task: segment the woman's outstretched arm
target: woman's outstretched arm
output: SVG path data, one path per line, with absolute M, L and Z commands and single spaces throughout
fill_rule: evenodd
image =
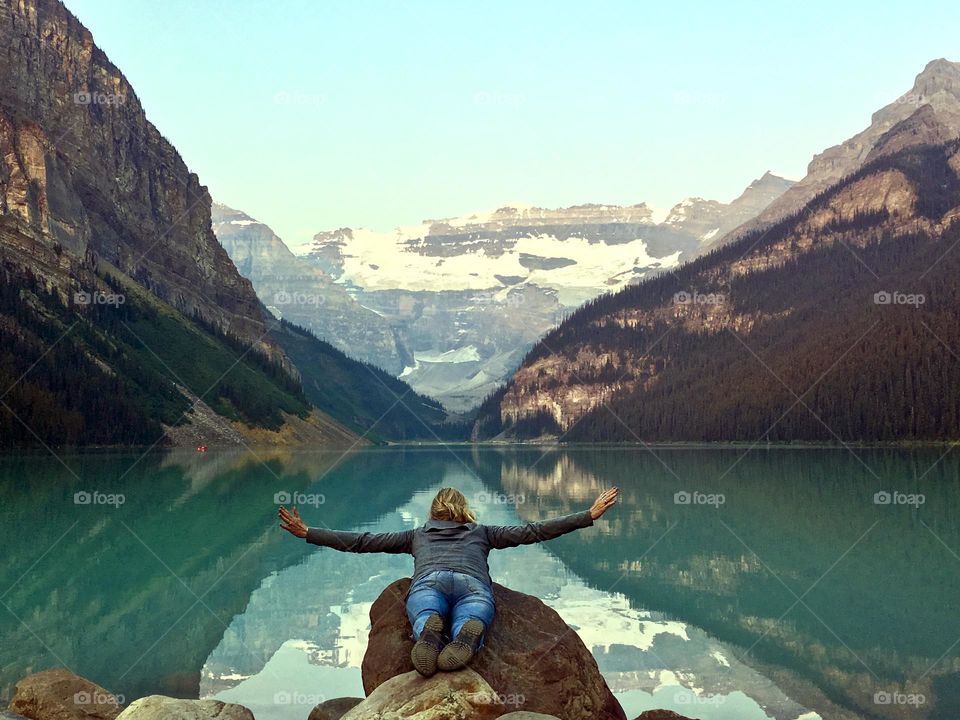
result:
M 379 552 L 386 553 L 412 553 L 413 530 L 399 532 L 379 533 L 338 531 L 321 528 L 308 528 L 302 520 L 296 507 L 292 508 L 292 513 L 281 506 L 279 510 L 280 527 L 297 537 L 305 539 L 308 543 L 329 547 L 344 552 L 367 553 Z
M 588 527 L 616 503 L 620 490 L 615 487 L 602 493 L 588 510 L 541 522 L 532 522 L 525 525 L 513 526 L 486 526 L 488 540 L 492 549 L 502 549 L 549 540 L 578 529 Z

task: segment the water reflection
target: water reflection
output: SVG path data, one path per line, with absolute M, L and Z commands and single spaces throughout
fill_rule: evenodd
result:
M 667 707 L 706 720 L 757 718 L 949 718 L 960 718 L 960 617 L 954 607 L 960 588 L 958 458 L 935 451 L 896 451 L 770 450 L 584 448 L 564 449 L 373 449 L 344 457 L 329 453 L 181 453 L 146 456 L 103 452 L 63 458 L 70 469 L 46 455 L 0 456 L 0 537 L 6 550 L 0 589 L 0 695 L 8 701 L 13 683 L 28 672 L 61 664 L 131 699 L 148 693 L 235 698 L 267 717 L 303 718 L 318 698 L 362 694 L 359 666 L 366 643 L 369 606 L 388 582 L 410 573 L 410 558 L 349 555 L 305 545 L 275 529 L 275 494 L 304 492 L 320 499 L 304 515 L 335 528 L 399 529 L 419 525 L 437 487 L 456 484 L 473 500 L 485 522 L 513 523 L 585 508 L 601 489 L 617 483 L 623 490 L 623 502 L 590 530 L 545 544 L 495 553 L 490 564 L 495 580 L 543 598 L 579 631 L 631 718 L 647 707 Z M 85 490 L 125 496 L 121 506 L 75 505 L 74 494 Z M 924 697 L 921 706 L 881 701 L 897 692 Z M 710 503 L 678 503 L 677 492 L 715 500 Z M 915 502 L 876 504 L 878 491 Z
M 384 555 L 356 556 L 319 548 L 301 564 L 283 570 L 268 578 L 252 595 L 245 612 L 237 617 L 205 665 L 200 693 L 238 702 L 278 718 L 301 718 L 310 712 L 307 705 L 321 698 L 363 694 L 359 671 L 369 626 L 368 609 L 381 590 L 396 577 L 409 575 L 412 565 L 409 557 Z M 805 708 L 790 699 L 772 681 L 736 659 L 730 649 L 694 626 L 633 606 L 623 594 L 588 587 L 551 552 L 548 544 L 496 552 L 491 558 L 491 573 L 496 581 L 545 599 L 579 634 L 598 660 L 602 672 L 632 717 L 655 706 L 693 711 L 704 720 L 766 718 L 789 720 L 804 716 Z M 433 494 L 443 485 L 456 485 L 479 507 L 484 522 L 502 524 L 519 522 L 513 499 L 476 477 L 476 463 L 465 467 L 453 458 L 440 481 L 415 493 L 409 502 L 360 529 L 400 530 L 416 526 L 425 517 Z M 299 649 L 307 662 L 326 673 L 278 673 L 273 666 L 249 662 L 263 644 L 291 653 Z M 616 542 L 603 527 L 604 542 Z M 315 524 L 324 516 L 320 511 L 313 516 Z

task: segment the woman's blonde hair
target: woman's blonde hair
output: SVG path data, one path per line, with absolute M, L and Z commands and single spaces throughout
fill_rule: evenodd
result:
M 465 496 L 455 488 L 446 487 L 439 490 L 432 502 L 430 512 L 430 519 L 451 521 L 463 523 L 476 523 L 477 519 L 475 514 L 469 508 Z

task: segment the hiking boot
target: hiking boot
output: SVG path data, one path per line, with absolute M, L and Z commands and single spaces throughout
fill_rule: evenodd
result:
M 433 614 L 427 619 L 420 637 L 414 645 L 411 651 L 411 660 L 416 671 L 425 677 L 430 677 L 437 672 L 437 660 L 444 646 L 442 637 L 444 628 L 443 618 L 438 614 Z
M 444 647 L 437 661 L 437 667 L 443 671 L 454 671 L 466 667 L 479 649 L 484 631 L 484 624 L 478 620 L 472 619 L 465 622 L 456 638 Z

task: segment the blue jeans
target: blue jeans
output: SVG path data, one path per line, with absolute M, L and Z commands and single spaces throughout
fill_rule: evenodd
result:
M 406 610 L 413 629 L 413 639 L 419 639 L 427 619 L 435 613 L 440 615 L 450 627 L 450 637 L 455 638 L 466 621 L 472 619 L 479 620 L 487 631 L 495 614 L 495 606 L 491 588 L 485 582 L 466 574 L 453 571 L 441 570 L 424 575 L 412 584 L 406 599 Z

